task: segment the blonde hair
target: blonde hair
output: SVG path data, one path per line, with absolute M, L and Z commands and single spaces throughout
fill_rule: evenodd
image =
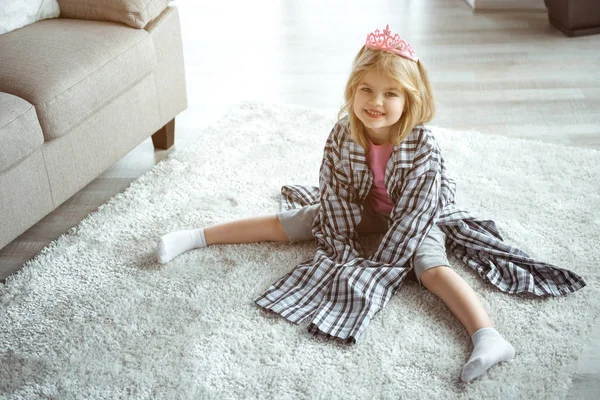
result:
M 340 119 L 347 114 L 351 134 L 353 139 L 364 148 L 368 149 L 369 142 L 364 125 L 354 113 L 353 104 L 358 85 L 366 74 L 371 71 L 386 75 L 397 82 L 405 95 L 405 105 L 402 116 L 392 128 L 389 140 L 394 145 L 401 143 L 409 134 L 416 125 L 431 121 L 435 112 L 435 106 L 432 92 L 426 70 L 421 61 L 416 62 L 390 52 L 368 48 L 364 45 L 354 59 L 350 76 L 346 85 L 344 96 L 345 103 L 340 110 L 338 117 Z

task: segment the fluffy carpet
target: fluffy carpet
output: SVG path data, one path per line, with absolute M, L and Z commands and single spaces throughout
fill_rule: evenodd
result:
M 200 227 L 243 217 L 278 212 L 279 188 L 285 184 L 317 184 L 323 146 L 336 114 L 298 107 L 246 103 L 232 109 L 218 125 L 204 130 L 195 144 L 175 152 L 70 231 L 56 240 L 0 287 L 0 398 L 42 398 L 279 398 L 365 399 L 370 398 L 563 398 L 567 393 L 577 360 L 600 309 L 599 276 L 599 152 L 591 150 L 433 127 L 457 186 L 457 203 L 478 216 L 495 220 L 506 241 L 515 244 L 536 258 L 581 274 L 589 286 L 567 297 L 543 299 L 505 294 L 479 279 L 475 273 L 453 258 L 452 266 L 473 286 L 498 329 L 516 348 L 516 359 L 496 366 L 471 384 L 460 383 L 459 375 L 472 349 L 468 334 L 440 300 L 413 282 L 406 282 L 384 310 L 378 313 L 355 346 L 312 337 L 304 324 L 296 325 L 261 311 L 252 300 L 314 251 L 314 243 L 265 243 L 217 246 L 189 252 L 163 266 L 155 262 L 155 240 L 171 230 Z M 367 249 L 377 245 L 378 236 L 364 238 Z

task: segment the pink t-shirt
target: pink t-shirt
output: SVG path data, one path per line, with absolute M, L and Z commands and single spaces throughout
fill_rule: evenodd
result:
M 370 148 L 367 157 L 368 164 L 373 174 L 374 182 L 369 194 L 368 198 L 374 210 L 379 213 L 389 215 L 394 206 L 386 190 L 385 183 L 385 172 L 387 164 L 393 150 L 393 145 L 391 144 L 376 145 L 370 142 Z

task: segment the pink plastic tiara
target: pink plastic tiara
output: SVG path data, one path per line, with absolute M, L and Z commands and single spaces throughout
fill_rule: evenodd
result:
M 391 35 L 388 23 L 385 30 L 381 33 L 378 29 L 373 32 L 368 34 L 366 41 L 366 47 L 376 49 L 392 52 L 417 62 L 418 58 L 412 46 L 406 41 L 400 38 L 398 34 Z

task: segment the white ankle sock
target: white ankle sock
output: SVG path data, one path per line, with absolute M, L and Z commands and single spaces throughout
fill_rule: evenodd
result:
M 463 368 L 461 378 L 463 382 L 468 382 L 480 376 L 491 367 L 497 363 L 509 360 L 513 358 L 515 354 L 515 348 L 508 342 L 493 328 L 481 328 L 472 335 L 472 340 L 474 347 L 470 358 Z
M 159 262 L 165 264 L 182 253 L 191 249 L 207 247 L 203 229 L 192 229 L 172 232 L 161 237 L 157 243 L 157 247 L 156 251 Z

